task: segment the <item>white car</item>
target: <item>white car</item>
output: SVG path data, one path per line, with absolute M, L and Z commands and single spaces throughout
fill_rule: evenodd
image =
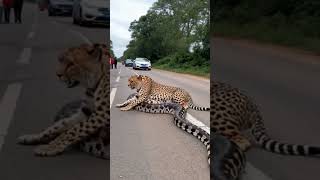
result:
M 136 58 L 133 62 L 133 69 L 140 69 L 151 70 L 151 64 L 150 60 L 149 60 L 146 58 Z
M 73 23 L 82 25 L 89 24 L 101 24 L 109 26 L 110 24 L 110 11 L 107 4 L 106 0 L 74 0 L 73 9 L 73 15 L 72 13 L 73 19 Z

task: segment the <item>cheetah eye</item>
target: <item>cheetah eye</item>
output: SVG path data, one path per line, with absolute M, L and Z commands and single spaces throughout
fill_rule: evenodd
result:
M 68 62 L 68 63 L 65 68 L 66 70 L 73 66 L 75 64 L 72 62 Z

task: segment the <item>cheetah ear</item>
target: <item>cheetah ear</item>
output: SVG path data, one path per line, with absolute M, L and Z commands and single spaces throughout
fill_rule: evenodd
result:
M 142 75 L 137 75 L 137 79 L 140 80 L 142 80 Z
M 102 47 L 101 49 L 100 44 L 96 43 L 90 46 L 92 47 L 88 49 L 87 52 L 91 55 L 95 57 L 97 62 L 100 62 L 102 59 L 103 52 L 102 51 Z

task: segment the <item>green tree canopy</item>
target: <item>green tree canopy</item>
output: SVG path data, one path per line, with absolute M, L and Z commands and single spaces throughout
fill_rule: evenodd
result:
M 125 58 L 145 57 L 149 59 L 153 62 L 157 62 L 158 60 L 173 54 L 176 53 L 186 53 L 189 51 L 189 47 L 193 44 L 197 52 L 204 51 L 199 54 L 205 55 L 209 54 L 209 4 L 208 0 L 157 0 L 149 10 L 146 15 L 142 16 L 137 20 L 132 22 L 129 29 L 132 33 L 132 39 L 127 46 L 127 50 L 123 53 Z

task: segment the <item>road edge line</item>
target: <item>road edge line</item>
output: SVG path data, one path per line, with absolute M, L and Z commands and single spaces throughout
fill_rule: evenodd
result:
M 117 88 L 112 88 L 110 94 L 110 108 L 111 108 L 116 94 Z
M 27 47 L 29 48 L 24 48 L 21 54 L 20 55 L 19 59 L 17 61 L 18 64 L 29 64 L 30 62 L 30 60 L 32 52 L 32 48 Z

